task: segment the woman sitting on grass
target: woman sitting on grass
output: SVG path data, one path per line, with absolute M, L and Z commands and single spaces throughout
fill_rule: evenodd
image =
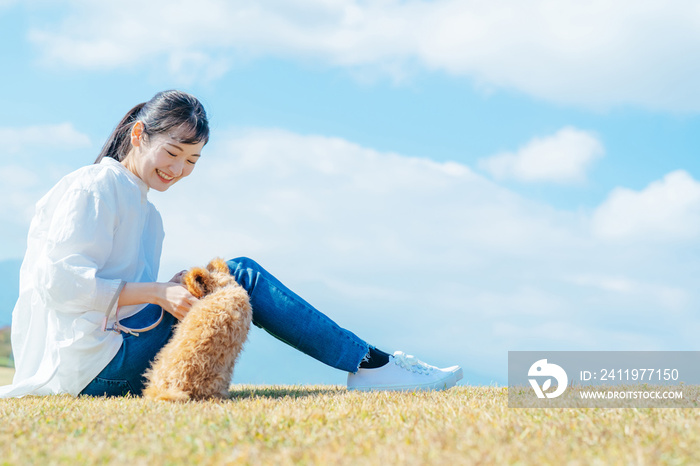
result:
M 180 282 L 178 273 L 169 283 L 156 282 L 164 233 L 160 214 L 146 197 L 150 188 L 162 192 L 192 172 L 209 137 L 207 116 L 200 102 L 191 95 L 178 91 L 165 91 L 129 111 L 108 139 L 95 163 L 67 175 L 39 201 L 29 231 L 27 251 L 20 271 L 20 295 L 12 315 L 12 344 L 16 367 L 13 386 L 0 387 L 0 397 L 55 394 L 59 393 L 118 396 L 128 393 L 140 395 L 144 387 L 143 375 L 160 349 L 167 343 L 178 320 L 183 319 L 196 300 Z M 463 376 L 458 365 L 445 369 L 435 368 L 397 350 L 392 356 L 374 347 L 338 325 L 296 295 L 255 262 L 245 257 L 228 261 L 230 272 L 249 294 L 253 312 L 253 323 L 287 344 L 328 365 L 348 372 L 348 388 L 360 390 L 420 390 L 450 388 Z M 158 322 L 153 328 L 137 335 L 119 330 L 152 326 Z M 112 308 L 118 304 L 122 326 L 116 325 Z

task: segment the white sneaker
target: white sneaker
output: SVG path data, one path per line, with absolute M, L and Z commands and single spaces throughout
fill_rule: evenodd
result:
M 372 369 L 359 368 L 357 372 L 348 374 L 347 385 L 348 390 L 373 391 L 382 391 L 386 390 L 399 391 L 444 390 L 451 388 L 463 377 L 463 371 L 458 365 L 442 369 L 426 364 L 411 355 L 407 355 L 400 351 L 396 351 L 393 356 L 388 357 L 390 362 L 381 367 Z

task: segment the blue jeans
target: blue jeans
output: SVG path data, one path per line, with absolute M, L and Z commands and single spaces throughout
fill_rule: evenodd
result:
M 334 322 L 291 291 L 254 261 L 247 258 L 238 258 L 228 262 L 230 271 L 238 283 L 248 292 L 253 312 L 253 323 L 285 343 L 328 365 L 349 372 L 356 372 L 360 363 L 368 352 L 369 345 L 351 332 L 340 327 Z M 82 395 L 106 396 L 140 395 L 144 387 L 143 375 L 159 351 L 171 338 L 177 319 L 165 311 L 163 320 L 157 327 L 138 336 L 123 334 L 123 343 L 118 353 L 97 377 L 82 391 Z M 162 311 L 159 306 L 149 305 L 138 313 L 122 321 L 125 326 L 132 328 L 142 328 L 156 321 Z

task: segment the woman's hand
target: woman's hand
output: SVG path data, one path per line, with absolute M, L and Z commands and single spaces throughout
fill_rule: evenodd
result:
M 194 304 L 199 300 L 191 294 L 182 284 L 171 282 L 164 283 L 159 282 L 137 283 L 127 283 L 123 289 L 119 297 L 118 305 L 123 306 L 146 303 L 150 303 L 158 305 L 181 321 Z
M 163 309 L 171 314 L 179 320 L 182 320 L 189 311 L 193 305 L 197 303 L 198 299 L 191 294 L 183 285 L 171 282 L 166 283 L 160 283 L 160 293 L 158 303 Z

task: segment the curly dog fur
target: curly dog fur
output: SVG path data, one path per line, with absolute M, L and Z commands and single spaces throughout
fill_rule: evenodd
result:
M 235 362 L 246 340 L 252 318 L 252 312 L 247 292 L 232 278 L 225 260 L 218 258 L 211 261 L 206 268 L 196 267 L 189 270 L 183 280 L 190 293 L 200 299 L 177 326 L 171 339 L 158 353 L 151 367 L 145 374 L 148 382 L 143 394 L 147 398 L 172 401 L 186 401 L 190 399 L 228 398 L 228 391 Z

